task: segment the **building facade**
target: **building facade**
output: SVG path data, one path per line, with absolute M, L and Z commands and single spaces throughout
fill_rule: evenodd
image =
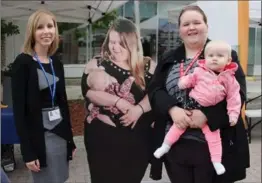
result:
M 239 47 L 238 32 L 238 1 L 142 1 L 140 2 L 131 0 L 133 1 L 128 1 L 122 6 L 116 10 L 119 17 L 120 16 L 125 17 L 135 22 L 140 31 L 145 55 L 151 57 L 156 61 L 167 51 L 178 46 L 181 42 L 179 38 L 177 21 L 179 13 L 184 6 L 191 4 L 199 5 L 207 15 L 209 28 L 209 39 L 222 39 L 230 43 L 237 52 Z M 87 37 L 75 38 L 73 33 L 68 32 L 62 35 L 63 42 L 61 51 L 62 53 L 62 60 L 65 65 L 65 71 L 66 77 L 70 78 L 81 77 L 84 65 L 87 61 L 100 52 L 100 48 L 103 42 L 107 30 L 96 30 L 91 32 L 89 31 Z M 248 67 L 248 75 L 261 75 L 261 25 L 257 23 L 260 15 L 260 23 L 261 21 L 261 3 L 260 6 L 260 10 L 255 8 L 259 7 L 255 3 L 250 1 L 250 13 L 254 18 L 250 17 L 251 22 L 249 29 L 249 44 Z M 26 22 L 20 22 L 22 21 L 16 23 L 19 25 L 21 34 L 10 37 L 7 40 L 7 48 L 13 48 L 11 49 L 7 50 L 7 58 L 8 62 L 12 62 L 16 55 L 19 53 L 24 36 Z M 90 26 L 89 24 L 86 30 L 90 30 Z

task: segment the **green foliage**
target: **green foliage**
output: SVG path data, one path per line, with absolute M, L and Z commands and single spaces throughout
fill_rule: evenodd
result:
M 61 22 L 56 23 L 58 24 L 59 34 L 61 34 L 65 31 L 76 28 L 77 27 L 82 24 L 77 23 L 73 23 Z
M 92 24 L 92 30 L 93 32 L 99 29 L 108 29 L 111 22 L 116 19 L 117 15 L 117 11 L 113 11 L 109 13 L 108 13 Z M 82 24 L 76 23 L 58 23 L 58 25 L 59 33 L 61 34 L 65 31 L 73 29 L 75 29 L 74 32 L 75 34 L 76 39 L 87 36 L 86 35 L 86 28 L 78 29 L 75 28 Z
M 117 18 L 117 11 L 113 11 L 109 13 L 104 16 L 100 19 L 94 23 L 92 25 L 92 30 L 95 31 L 97 29 L 108 29 L 111 22 Z
M 83 28 L 79 29 L 75 29 L 75 35 L 76 39 L 83 38 L 81 37 L 86 37 L 87 34 L 86 29 L 87 28 Z
M 20 32 L 19 30 L 19 26 L 16 25 L 11 22 L 6 22 L 5 20 L 1 20 L 1 40 L 2 40 L 9 36 L 19 34 Z

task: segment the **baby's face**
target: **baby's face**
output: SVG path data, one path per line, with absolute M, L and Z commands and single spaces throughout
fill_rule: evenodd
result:
M 220 45 L 221 46 L 213 46 L 208 49 L 205 54 L 206 66 L 210 69 L 217 72 L 220 72 L 224 70 L 225 66 L 231 62 L 231 55 L 230 57 L 228 49 Z

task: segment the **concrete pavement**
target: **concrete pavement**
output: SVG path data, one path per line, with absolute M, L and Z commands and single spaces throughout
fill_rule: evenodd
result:
M 89 169 L 86 156 L 86 152 L 84 147 L 83 136 L 74 137 L 77 147 L 78 147 L 76 155 L 74 160 L 70 162 L 70 177 L 67 183 L 91 183 Z M 238 182 L 245 183 L 261 183 L 261 127 L 259 124 L 252 133 L 252 143 L 250 144 L 250 148 L 251 166 L 248 170 L 247 174 L 247 178 L 245 180 Z M 13 183 L 30 183 L 32 182 L 30 174 L 27 170 L 24 165 L 18 145 L 16 145 L 15 150 L 15 156 L 17 164 L 17 168 L 12 172 L 7 174 Z M 149 172 L 149 168 L 145 175 L 142 183 L 169 183 L 169 181 L 165 171 L 163 171 L 163 177 L 161 181 L 154 181 L 150 180 L 148 173 Z

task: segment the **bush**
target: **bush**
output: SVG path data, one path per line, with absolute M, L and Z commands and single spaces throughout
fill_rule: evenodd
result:
M 14 63 L 11 63 L 5 67 L 1 69 L 1 84 L 3 81 L 4 77 L 11 77 L 12 73 L 12 64 Z

